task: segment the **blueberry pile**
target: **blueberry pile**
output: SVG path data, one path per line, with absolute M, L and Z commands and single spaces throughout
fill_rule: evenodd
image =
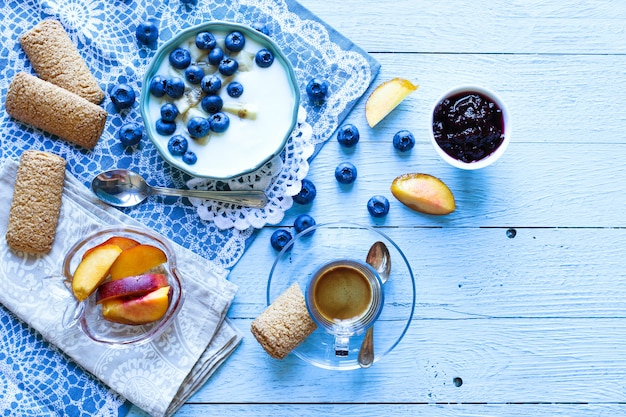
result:
M 504 123 L 501 109 L 492 101 L 484 95 L 474 92 L 463 92 L 447 98 L 437 105 L 433 114 L 433 129 L 434 137 L 439 146 L 449 155 L 456 159 L 469 163 L 479 161 L 494 152 L 501 144 L 504 138 Z
M 223 109 L 224 103 L 220 95 L 223 91 L 227 96 L 236 99 L 245 95 L 244 85 L 234 79 L 239 69 L 239 53 L 245 48 L 246 38 L 240 31 L 233 31 L 227 34 L 221 44 L 213 34 L 207 30 L 196 34 L 194 41 L 196 47 L 204 52 L 203 58 L 195 60 L 191 50 L 182 45 L 172 50 L 168 57 L 169 64 L 174 69 L 173 76 L 154 75 L 148 86 L 151 96 L 165 100 L 160 109 L 160 117 L 155 123 L 156 132 L 164 136 L 171 136 L 168 142 L 168 150 L 174 156 L 180 156 L 184 162 L 191 165 L 197 162 L 197 156 L 189 148 L 190 142 L 206 137 L 212 132 L 219 133 L 225 132 L 230 127 L 230 118 Z M 274 55 L 270 50 L 263 48 L 255 53 L 254 60 L 259 68 L 266 68 L 271 66 L 274 60 Z M 190 105 L 183 109 L 176 106 L 181 103 Z M 177 127 L 186 123 L 186 130 Z

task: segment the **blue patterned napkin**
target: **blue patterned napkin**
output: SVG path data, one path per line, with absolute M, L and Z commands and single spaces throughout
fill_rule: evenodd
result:
M 136 42 L 134 30 L 138 23 L 153 19 L 160 27 L 159 45 L 182 29 L 211 20 L 222 20 L 248 24 L 260 22 L 266 25 L 272 38 L 280 45 L 294 66 L 302 94 L 308 122 L 313 128 L 313 141 L 319 148 L 332 134 L 372 82 L 379 70 L 379 64 L 361 49 L 292 0 L 199 0 L 197 6 L 189 6 L 178 0 L 114 1 L 93 0 L 0 0 L 1 29 L 0 34 L 0 114 L 1 123 L 0 159 L 18 158 L 25 149 L 41 149 L 61 155 L 68 161 L 68 170 L 86 186 L 97 172 L 116 167 L 129 167 L 143 174 L 150 183 L 183 188 L 190 177 L 163 162 L 155 148 L 146 140 L 135 148 L 123 148 L 117 138 L 117 130 L 126 121 L 142 122 L 137 105 L 129 111 L 117 113 L 107 96 L 102 104 L 109 114 L 104 134 L 93 151 L 78 147 L 12 119 L 5 113 L 4 100 L 10 82 L 19 71 L 33 72 L 19 44 L 19 36 L 43 19 L 54 18 L 62 23 L 105 92 L 123 81 L 139 92 L 141 88 L 141 79 L 155 51 Z M 0 411 L 16 415 L 124 415 L 126 410 L 123 400 L 79 369 L 6 310 L 0 307 L 1 338 L 0 351 Z M 219 230 L 214 223 L 200 220 L 194 207 L 183 199 L 150 199 L 139 206 L 123 210 L 127 215 L 196 253 L 229 269 L 238 261 L 254 234 L 254 230 Z M 311 106 L 306 99 L 305 85 L 314 75 L 329 80 L 331 95 L 324 106 Z M 47 370 L 53 370 L 54 379 L 47 376 Z M 0 249 L 7 250 L 2 239 Z

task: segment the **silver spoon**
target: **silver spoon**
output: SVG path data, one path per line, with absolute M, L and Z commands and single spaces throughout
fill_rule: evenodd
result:
M 100 173 L 92 180 L 91 187 L 95 195 L 101 200 L 110 205 L 120 207 L 129 207 L 139 204 L 150 195 L 157 194 L 171 196 L 196 197 L 255 208 L 262 208 L 267 204 L 268 198 L 263 191 L 242 190 L 228 191 L 215 191 L 167 188 L 161 187 L 153 187 L 147 184 L 142 176 L 132 171 L 124 169 L 116 169 Z
M 383 284 L 387 281 L 390 275 L 391 265 L 391 258 L 387 247 L 382 241 L 376 241 L 371 247 L 366 257 L 366 263 L 368 264 L 377 271 Z M 358 362 L 361 368 L 369 368 L 372 364 L 374 360 L 374 354 L 373 325 L 367 330 L 359 351 L 358 358 Z

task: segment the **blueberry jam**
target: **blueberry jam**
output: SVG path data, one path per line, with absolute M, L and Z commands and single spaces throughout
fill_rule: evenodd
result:
M 454 158 L 467 163 L 476 162 L 490 155 L 502 144 L 504 137 L 504 122 L 501 108 L 491 99 L 480 93 L 467 91 L 452 95 L 444 99 L 435 107 L 433 115 L 433 133 L 436 141 L 443 151 Z

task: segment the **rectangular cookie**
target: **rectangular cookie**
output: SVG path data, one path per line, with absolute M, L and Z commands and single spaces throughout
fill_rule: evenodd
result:
M 318 327 L 311 318 L 306 307 L 304 296 L 297 282 L 295 282 L 284 292 L 251 323 L 251 332 L 267 353 L 274 358 L 283 359 Z
M 97 81 L 88 68 L 86 63 L 79 53 L 78 49 L 72 42 L 61 23 L 55 20 L 44 20 L 20 37 L 20 44 L 28 57 L 35 71 L 40 78 L 74 93 L 95 104 L 100 104 L 105 96 Z
M 62 157 L 48 152 L 30 150 L 24 152 L 21 156 L 14 187 L 13 196 L 10 209 L 6 239 L 8 246 L 14 250 L 38 254 L 48 253 L 51 249 L 55 237 L 61 205 L 65 174 L 66 161 Z
M 9 87 L 6 98 L 5 107 L 8 113 L 14 118 L 79 145 L 91 149 L 95 146 L 104 130 L 107 114 L 104 109 L 69 91 L 24 72 L 16 74 Z

